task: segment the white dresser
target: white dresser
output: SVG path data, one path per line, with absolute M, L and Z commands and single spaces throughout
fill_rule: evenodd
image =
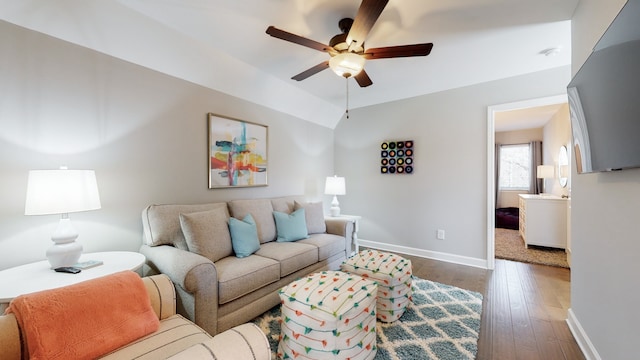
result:
M 519 197 L 519 232 L 524 240 L 526 246 L 533 245 L 567 249 L 567 199 L 551 195 L 539 195 L 521 194 Z

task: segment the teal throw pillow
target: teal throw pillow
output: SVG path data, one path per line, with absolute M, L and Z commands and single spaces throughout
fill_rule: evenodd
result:
M 304 209 L 302 208 L 288 214 L 282 212 L 274 211 L 273 214 L 275 219 L 277 234 L 277 242 L 289 242 L 309 238 L 307 229 Z
M 237 258 L 243 258 L 248 256 L 260 249 L 260 244 L 258 239 L 257 228 L 256 224 L 251 214 L 247 214 L 242 221 L 232 217 L 229 220 L 229 227 L 233 249 Z

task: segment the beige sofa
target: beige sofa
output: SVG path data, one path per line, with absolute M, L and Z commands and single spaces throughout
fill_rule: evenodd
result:
M 177 291 L 178 312 L 190 319 L 213 335 L 251 320 L 279 303 L 277 290 L 296 279 L 313 272 L 329 269 L 336 270 L 351 252 L 353 223 L 343 219 L 324 219 L 322 203 L 307 203 L 302 195 L 267 199 L 234 200 L 229 202 L 186 205 L 150 205 L 142 211 L 144 235 L 143 244 L 140 250 L 146 257 L 145 274 L 163 273 L 168 275 L 174 283 Z M 248 257 L 238 258 L 233 251 L 228 225 L 229 218 L 243 219 L 247 214 L 251 214 L 256 224 L 260 247 L 258 251 Z M 290 214 L 299 208 L 305 209 L 308 238 L 291 242 L 279 242 L 273 211 Z
M 219 359 L 255 359 L 268 360 L 271 356 L 269 344 L 265 335 L 256 325 L 249 323 L 237 326 L 225 332 L 213 337 L 191 322 L 180 315 L 176 314 L 174 285 L 166 275 L 157 275 L 142 279 L 150 300 L 153 310 L 160 321 L 160 326 L 158 330 L 100 357 L 102 359 Z M 14 314 L 0 315 L 0 359 L 7 360 L 29 359 L 28 351 L 21 335 L 21 330 Z

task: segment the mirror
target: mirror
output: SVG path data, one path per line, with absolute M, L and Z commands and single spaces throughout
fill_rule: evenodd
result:
M 561 146 L 558 157 L 558 167 L 557 171 L 559 183 L 563 188 L 567 186 L 569 173 L 569 162 L 567 148 L 566 146 Z

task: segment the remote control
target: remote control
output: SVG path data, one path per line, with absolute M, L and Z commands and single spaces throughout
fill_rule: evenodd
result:
M 55 269 L 53 269 L 57 272 L 68 273 L 75 274 L 81 272 L 81 270 L 73 267 L 59 267 Z

